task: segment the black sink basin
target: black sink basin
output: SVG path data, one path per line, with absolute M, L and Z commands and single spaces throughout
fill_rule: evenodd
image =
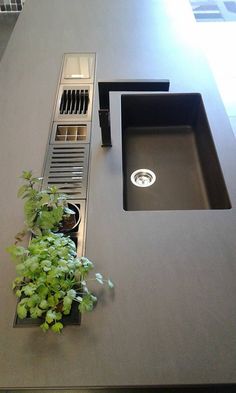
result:
M 230 202 L 220 166 L 209 126 L 201 95 L 197 93 L 168 94 L 124 94 L 121 98 L 122 124 L 123 176 L 124 210 L 184 210 L 207 209 L 227 209 L 231 208 Z

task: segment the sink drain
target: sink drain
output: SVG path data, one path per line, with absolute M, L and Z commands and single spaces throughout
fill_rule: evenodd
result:
M 152 185 L 156 180 L 156 175 L 151 170 L 147 169 L 139 169 L 135 171 L 134 171 L 131 176 L 130 178 L 132 183 L 136 186 L 139 187 L 148 187 Z

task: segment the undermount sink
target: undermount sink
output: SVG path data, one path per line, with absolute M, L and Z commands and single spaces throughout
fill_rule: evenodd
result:
M 122 131 L 123 179 L 123 198 L 125 210 L 184 210 L 207 209 L 230 209 L 231 206 L 214 144 L 201 95 L 197 93 L 183 93 L 179 94 L 164 93 L 160 94 L 125 94 L 121 97 Z

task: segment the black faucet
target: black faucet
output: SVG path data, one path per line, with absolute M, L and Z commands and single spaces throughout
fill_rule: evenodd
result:
M 112 91 L 160 91 L 168 91 L 170 83 L 169 80 L 119 80 L 117 81 L 102 81 L 98 82 L 99 98 L 99 103 L 100 107 L 99 112 L 99 118 L 101 130 L 102 138 L 102 147 L 112 147 L 111 136 L 110 124 L 109 99 L 109 92 Z

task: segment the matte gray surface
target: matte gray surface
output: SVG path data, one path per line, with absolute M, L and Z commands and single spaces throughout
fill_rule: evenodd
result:
M 119 0 L 102 0 L 98 2 L 91 0 L 70 0 L 70 8 L 67 0 L 31 0 L 26 3 L 1 62 L 0 75 L 0 122 L 1 142 L 0 153 L 1 259 L 0 318 L 0 388 L 11 390 L 27 388 L 71 388 L 103 386 L 130 386 L 236 382 L 236 314 L 235 310 L 236 284 L 235 230 L 236 226 L 235 204 L 236 200 L 236 151 L 234 137 L 210 72 L 197 47 L 193 17 L 187 0 L 178 0 L 178 9 L 181 3 L 182 12 L 177 14 L 174 0 Z M 113 147 L 105 150 L 100 147 L 100 131 L 97 114 L 98 104 L 96 91 L 93 119 L 86 255 L 95 262 L 97 270 L 112 277 L 116 284 L 114 295 L 103 293 L 94 313 L 84 316 L 81 327 L 67 327 L 61 336 L 41 333 L 38 329 L 12 329 L 16 301 L 11 291 L 11 281 L 15 275 L 14 265 L 4 251 L 23 224 L 22 204 L 16 197 L 21 169 L 33 168 L 39 174 L 42 168 L 59 73 L 63 52 L 97 52 L 97 79 L 170 78 L 172 92 L 201 92 L 204 100 L 233 209 L 220 211 L 125 212 L 122 207 L 122 185 L 120 93 L 111 94 L 111 111 Z
M 13 30 L 18 17 L 18 14 L 8 14 L 0 13 L 0 61 L 2 57 L 5 49 L 7 45 Z

